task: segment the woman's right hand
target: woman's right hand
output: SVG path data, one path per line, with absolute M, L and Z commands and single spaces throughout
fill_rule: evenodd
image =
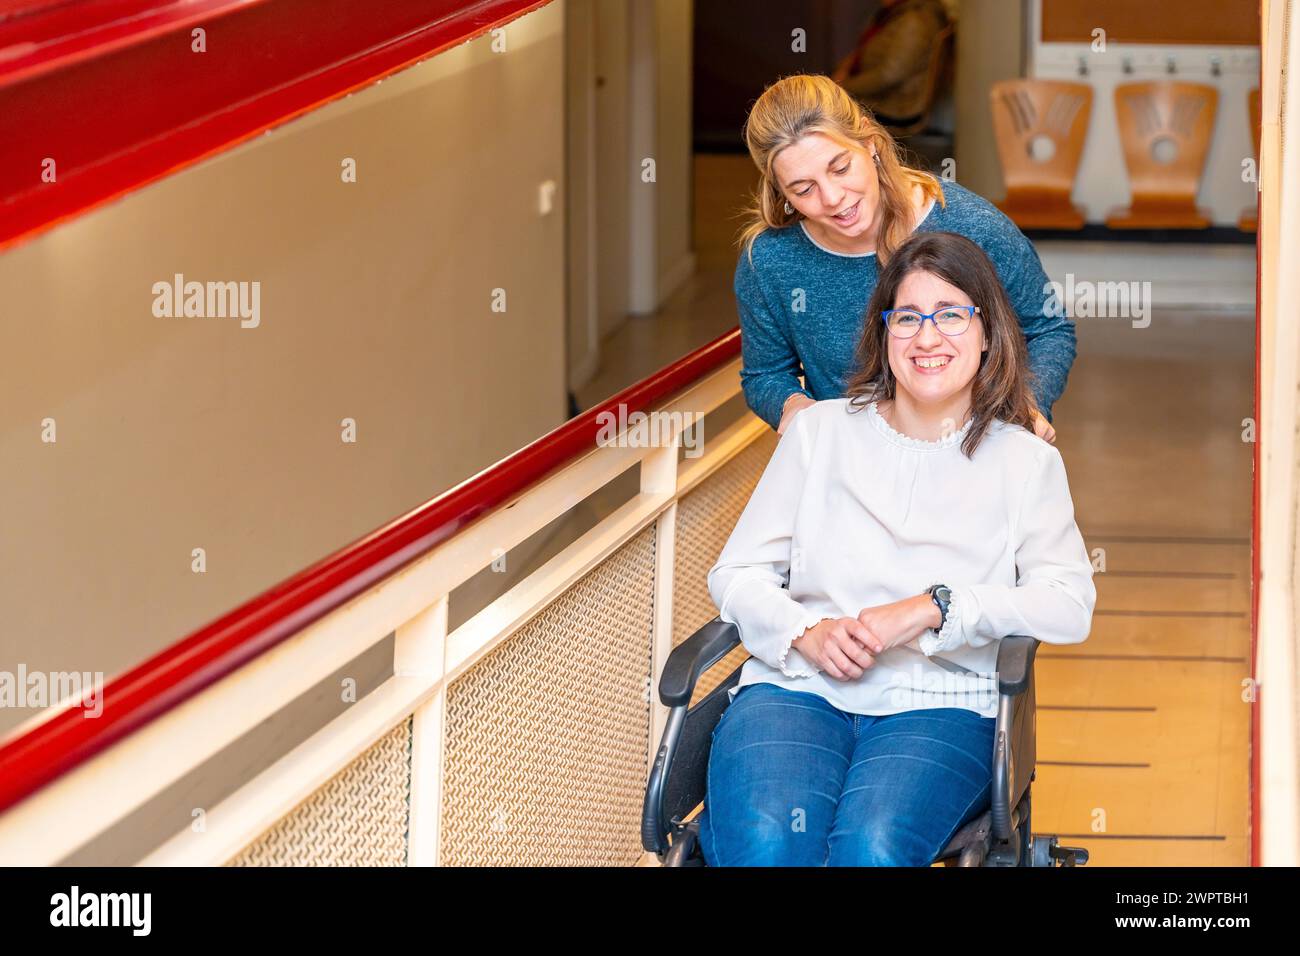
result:
M 1035 435 L 1050 443 L 1055 443 L 1056 439 L 1056 433 L 1054 428 L 1041 412 L 1035 409 L 1034 414 Z
M 860 621 L 853 617 L 824 619 L 795 639 L 791 646 L 803 657 L 829 676 L 842 681 L 857 679 L 874 664 L 875 659 L 870 649 L 879 646 L 878 641 Z
M 778 435 L 783 434 L 798 411 L 816 403 L 816 401 L 800 392 L 790 394 L 783 407 L 782 416 L 777 429 Z

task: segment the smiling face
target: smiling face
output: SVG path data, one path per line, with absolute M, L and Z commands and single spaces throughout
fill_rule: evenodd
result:
M 907 393 L 916 404 L 926 406 L 945 405 L 959 395 L 969 402 L 974 379 L 979 369 L 982 353 L 987 347 L 981 316 L 977 312 L 964 333 L 950 336 L 940 333 L 932 321 L 924 321 L 918 333 L 906 339 L 887 334 L 888 360 L 899 391 Z M 975 304 L 963 291 L 929 272 L 917 270 L 906 275 L 899 285 L 892 308 L 913 310 L 927 315 L 949 305 L 971 306 Z
M 772 163 L 779 187 L 789 203 L 807 219 L 821 227 L 824 237 L 835 237 L 840 245 L 873 237 L 877 226 L 879 183 L 871 147 L 847 147 L 820 133 L 810 133 L 781 151 Z

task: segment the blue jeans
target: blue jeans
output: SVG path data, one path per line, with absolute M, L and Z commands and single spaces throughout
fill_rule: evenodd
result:
M 769 682 L 742 686 L 715 729 L 707 774 L 707 794 L 700 820 L 700 850 L 709 866 L 929 866 L 959 828 L 989 807 L 995 720 L 961 708 L 923 708 L 880 717 L 843 712 L 815 693 L 793 691 Z

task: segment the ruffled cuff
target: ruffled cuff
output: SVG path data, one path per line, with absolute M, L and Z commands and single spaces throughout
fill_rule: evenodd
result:
M 778 657 L 778 666 L 783 675 L 790 677 L 813 677 L 819 672 L 814 669 L 793 669 L 787 666 L 787 658 L 792 649 L 793 641 L 799 637 L 806 631 L 827 618 L 829 616 L 809 612 L 786 641 Z
M 960 624 L 962 607 L 960 593 L 957 589 L 952 589 L 947 617 L 941 629 L 926 629 L 917 641 L 918 647 L 927 657 L 956 648 L 961 644 L 962 633 Z

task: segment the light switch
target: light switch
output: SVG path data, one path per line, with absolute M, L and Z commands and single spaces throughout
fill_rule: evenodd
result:
M 548 180 L 539 185 L 539 198 L 538 203 L 539 213 L 544 216 L 552 212 L 554 205 L 554 199 L 557 188 L 557 183 L 553 180 Z

